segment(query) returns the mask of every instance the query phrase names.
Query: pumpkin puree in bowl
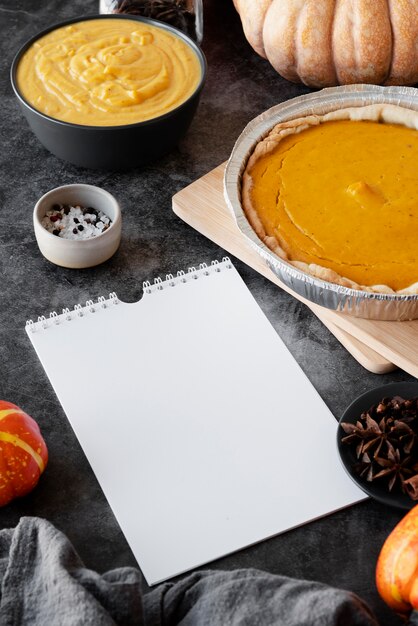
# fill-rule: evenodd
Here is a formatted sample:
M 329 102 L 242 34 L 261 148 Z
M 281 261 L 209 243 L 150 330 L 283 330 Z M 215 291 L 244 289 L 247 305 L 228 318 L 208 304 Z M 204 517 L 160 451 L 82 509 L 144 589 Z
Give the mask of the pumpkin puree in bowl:
M 256 214 L 257 230 L 262 230 L 268 246 L 272 240 L 289 260 L 325 268 L 361 286 L 379 285 L 398 292 L 418 281 L 418 131 L 401 125 L 368 121 L 337 120 L 309 127 L 283 137 L 276 146 L 273 133 L 264 141 L 266 146 L 256 159 L 250 160 L 244 178 L 244 203 L 250 211 Z
M 202 73 L 198 57 L 191 47 L 178 36 L 165 29 L 140 21 L 125 19 L 92 19 L 78 22 L 55 29 L 35 41 L 22 56 L 17 69 L 17 82 L 21 95 L 37 110 L 53 118 L 76 124 L 94 126 L 114 126 L 136 123 L 158 117 L 174 109 L 191 96 L 198 86 Z

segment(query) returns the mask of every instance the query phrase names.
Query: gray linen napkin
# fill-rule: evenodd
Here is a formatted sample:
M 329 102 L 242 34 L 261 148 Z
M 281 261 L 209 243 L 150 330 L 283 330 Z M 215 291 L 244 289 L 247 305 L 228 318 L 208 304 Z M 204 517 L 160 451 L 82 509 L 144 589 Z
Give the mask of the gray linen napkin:
M 316 583 L 268 574 L 252 569 L 231 571 L 202 571 L 194 573 L 175 583 L 164 583 L 142 597 L 139 571 L 130 567 L 115 569 L 101 575 L 86 569 L 66 536 L 44 519 L 23 517 L 15 529 L 0 530 L 0 626 L 7 626 L 160 626 L 348 626 L 377 626 L 377 622 L 366 605 L 355 594 Z

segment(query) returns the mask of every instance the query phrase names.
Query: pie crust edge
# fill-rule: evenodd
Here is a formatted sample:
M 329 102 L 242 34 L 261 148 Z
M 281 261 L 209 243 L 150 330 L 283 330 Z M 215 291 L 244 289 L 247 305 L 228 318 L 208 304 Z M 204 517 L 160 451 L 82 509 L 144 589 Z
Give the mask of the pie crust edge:
M 258 142 L 248 160 L 242 176 L 241 193 L 241 203 L 245 214 L 251 226 L 261 241 L 281 259 L 305 273 L 321 280 L 352 289 L 381 294 L 414 295 L 418 294 L 418 281 L 401 290 L 396 291 L 387 285 L 361 285 L 324 266 L 289 259 L 287 255 L 276 238 L 267 234 L 251 199 L 251 191 L 253 184 L 252 177 L 248 172 L 259 159 L 275 149 L 278 144 L 288 135 L 295 134 L 312 127 L 328 121 L 348 120 L 357 121 L 371 121 L 395 124 L 399 124 L 418 131 L 418 112 L 401 106 L 383 103 L 354 107 L 349 107 L 336 110 L 323 115 L 310 115 L 276 124 L 269 132 L 265 138 Z

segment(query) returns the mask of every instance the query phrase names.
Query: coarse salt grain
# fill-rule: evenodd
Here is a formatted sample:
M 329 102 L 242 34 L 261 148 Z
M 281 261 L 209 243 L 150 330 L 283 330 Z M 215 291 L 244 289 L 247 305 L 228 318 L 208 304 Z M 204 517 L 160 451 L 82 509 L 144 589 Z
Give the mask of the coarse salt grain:
M 76 240 L 89 239 L 101 234 L 111 226 L 112 222 L 108 216 L 104 213 L 91 207 L 84 208 L 79 205 L 74 206 L 66 205 L 54 205 L 46 214 L 41 222 L 42 226 L 49 232 L 62 238 Z

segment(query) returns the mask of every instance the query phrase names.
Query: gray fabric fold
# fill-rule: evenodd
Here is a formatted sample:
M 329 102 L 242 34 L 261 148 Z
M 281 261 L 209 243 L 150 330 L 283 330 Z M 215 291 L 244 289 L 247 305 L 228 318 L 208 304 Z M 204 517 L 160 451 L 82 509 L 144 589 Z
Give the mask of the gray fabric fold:
M 16 529 L 0 531 L 0 570 L 3 574 L 1 579 L 0 626 L 30 625 L 35 626 L 57 625 L 68 626 L 94 625 L 113 626 L 120 623 L 129 626 L 142 626 L 143 622 L 139 572 L 133 568 L 123 568 L 106 573 L 102 576 L 85 568 L 69 540 L 51 524 L 42 519 L 25 517 L 21 519 Z
M 251 569 L 231 571 L 200 571 L 187 576 L 177 583 L 164 583 L 142 597 L 141 590 L 141 578 L 138 569 L 126 567 L 112 570 L 102 575 L 86 569 L 67 537 L 44 519 L 26 517 L 21 519 L 17 527 L 0 531 L 0 626 L 115 626 L 270 626 L 377 626 L 377 622 L 366 605 L 354 594 L 313 582 L 296 580 Z
M 377 626 L 377 622 L 369 608 L 353 593 L 329 587 L 320 583 L 292 579 L 287 577 L 269 574 L 253 569 L 228 572 L 198 572 L 173 585 L 169 584 L 159 587 L 159 596 L 144 599 L 145 618 L 147 626 L 253 626 Z

